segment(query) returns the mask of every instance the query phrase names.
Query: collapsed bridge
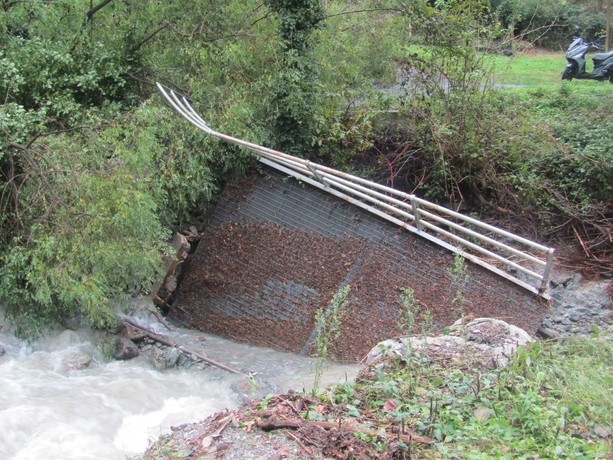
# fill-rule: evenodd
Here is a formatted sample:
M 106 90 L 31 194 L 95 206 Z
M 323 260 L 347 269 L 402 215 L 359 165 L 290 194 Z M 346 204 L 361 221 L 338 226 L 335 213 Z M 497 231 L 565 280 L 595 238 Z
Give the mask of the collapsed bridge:
M 193 109 L 187 100 L 160 86 L 160 90 L 182 115 L 209 135 L 244 146 L 254 152 L 262 164 L 260 170 L 226 188 L 204 232 L 198 250 L 186 262 L 182 281 L 177 291 L 170 314 L 191 327 L 237 340 L 287 351 L 307 354 L 315 338 L 315 315 L 318 309 L 327 307 L 334 294 L 346 285 L 350 287 L 349 301 L 341 328 L 341 338 L 332 351 L 337 360 L 360 360 L 377 341 L 402 334 L 398 325 L 403 309 L 402 294 L 407 287 L 413 289 L 417 303 L 417 327 L 429 315 L 433 317 L 435 330 L 449 325 L 462 315 L 495 317 L 519 326 L 532 333 L 537 329 L 545 312 L 546 286 L 553 259 L 553 250 L 413 196 L 294 157 L 243 141 L 211 130 Z M 466 285 L 460 288 L 454 271 L 455 253 L 466 259 Z

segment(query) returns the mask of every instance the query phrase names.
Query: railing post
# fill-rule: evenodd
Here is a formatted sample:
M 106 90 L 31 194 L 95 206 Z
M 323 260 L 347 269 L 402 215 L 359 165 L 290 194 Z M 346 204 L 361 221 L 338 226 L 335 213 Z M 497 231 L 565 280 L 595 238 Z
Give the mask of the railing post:
M 313 165 L 310 161 L 307 161 L 306 166 L 309 171 L 326 187 L 328 187 L 328 183 L 324 180 L 323 176 L 320 175 L 318 171 Z
M 543 277 L 540 288 L 539 287 L 539 292 L 543 292 L 547 289 L 547 285 L 549 278 L 550 273 L 553 266 L 553 261 L 555 249 L 550 248 L 547 253 L 547 259 L 545 269 L 544 267 Z
M 411 195 L 410 198 L 412 210 L 415 218 L 415 221 L 417 229 L 421 231 L 423 230 L 423 226 L 421 222 L 421 215 L 418 205 L 417 201 L 415 199 L 415 195 Z

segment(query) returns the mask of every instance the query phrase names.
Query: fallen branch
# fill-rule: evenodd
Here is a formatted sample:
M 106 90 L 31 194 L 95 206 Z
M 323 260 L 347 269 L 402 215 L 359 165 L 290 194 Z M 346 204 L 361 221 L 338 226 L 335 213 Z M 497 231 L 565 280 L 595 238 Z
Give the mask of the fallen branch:
M 320 421 L 315 421 L 299 419 L 266 419 L 256 418 L 256 425 L 264 431 L 272 431 L 278 429 L 298 429 L 307 426 L 316 426 L 322 428 L 326 431 L 336 429 L 340 429 L 352 433 L 358 432 L 370 436 L 375 436 L 379 437 L 383 434 L 377 431 L 365 428 L 361 428 L 351 424 L 340 425 L 339 423 L 335 423 Z M 389 434 L 390 438 L 398 439 L 405 443 L 417 443 L 426 444 L 434 442 L 431 438 L 418 435 L 410 431 L 407 435 L 398 433 Z
M 183 353 L 194 356 L 214 366 L 235 374 L 241 374 L 243 373 L 222 363 L 218 362 L 195 350 L 184 347 L 173 341 L 148 329 L 129 318 L 123 316 L 122 321 L 127 324 L 141 331 L 156 342 L 159 342 L 170 347 L 176 348 Z
M 572 225 L 571 227 L 576 237 L 579 242 L 585 253 L 587 258 L 589 259 L 591 255 L 580 235 L 575 226 L 576 225 Z
M 304 453 L 310 457 L 313 457 L 313 452 L 304 445 L 299 438 L 290 431 L 288 430 L 284 430 L 286 434 L 292 438 L 298 445 L 303 451 Z

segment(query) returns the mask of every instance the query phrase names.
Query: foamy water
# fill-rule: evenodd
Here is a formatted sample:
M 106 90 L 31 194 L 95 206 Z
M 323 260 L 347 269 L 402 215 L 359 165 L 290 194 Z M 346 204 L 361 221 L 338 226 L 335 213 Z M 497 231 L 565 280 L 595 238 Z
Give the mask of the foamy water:
M 26 460 L 81 459 L 122 459 L 143 451 L 161 434 L 169 431 L 171 426 L 200 420 L 221 409 L 237 407 L 241 399 L 230 386 L 244 378 L 218 369 L 157 371 L 142 358 L 121 362 L 103 362 L 97 337 L 87 330 L 74 331 L 59 331 L 36 343 L 27 345 L 6 333 L 0 335 L 0 343 L 7 352 L 0 358 L 0 459 Z M 210 357 L 242 370 L 254 373 L 280 389 L 308 390 L 313 384 L 312 359 L 236 343 L 200 333 L 177 329 L 170 333 L 175 340 L 204 342 L 204 350 Z M 323 380 L 325 384 L 353 379 L 356 366 L 330 365 Z M 90 356 L 94 358 L 89 365 L 80 369 L 75 368 Z

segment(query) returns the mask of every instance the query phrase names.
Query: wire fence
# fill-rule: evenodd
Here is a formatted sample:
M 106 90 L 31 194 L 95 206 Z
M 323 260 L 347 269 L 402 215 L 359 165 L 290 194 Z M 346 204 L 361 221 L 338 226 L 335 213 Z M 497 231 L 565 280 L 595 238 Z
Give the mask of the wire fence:
M 345 200 L 455 253 L 547 299 L 547 284 L 553 264 L 554 249 L 540 244 L 418 197 L 341 171 L 220 133 L 210 128 L 185 98 L 157 83 L 158 89 L 178 112 L 190 122 L 211 136 L 246 148 L 254 153 L 261 162 Z

